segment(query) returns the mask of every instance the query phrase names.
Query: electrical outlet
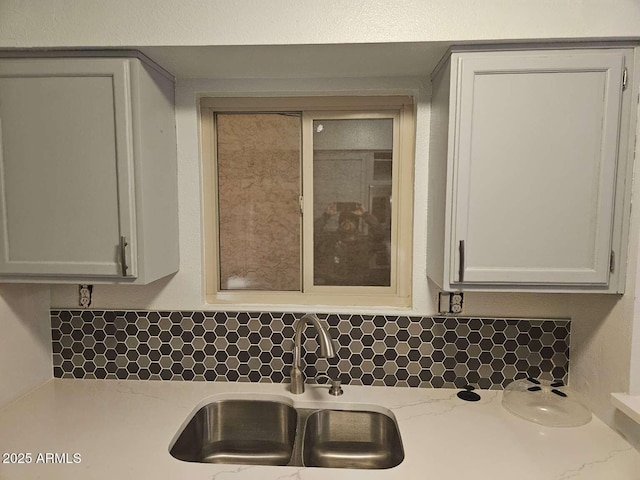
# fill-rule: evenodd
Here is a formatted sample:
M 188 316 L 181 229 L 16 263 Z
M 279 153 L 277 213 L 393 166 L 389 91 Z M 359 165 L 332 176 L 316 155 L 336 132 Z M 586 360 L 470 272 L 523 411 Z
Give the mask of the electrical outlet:
M 79 285 L 79 306 L 83 308 L 89 308 L 92 303 L 92 295 L 93 285 L 81 284 L 83 285 Z
M 462 292 L 438 292 L 438 312 L 441 314 L 453 314 L 457 315 L 462 313 L 464 300 Z

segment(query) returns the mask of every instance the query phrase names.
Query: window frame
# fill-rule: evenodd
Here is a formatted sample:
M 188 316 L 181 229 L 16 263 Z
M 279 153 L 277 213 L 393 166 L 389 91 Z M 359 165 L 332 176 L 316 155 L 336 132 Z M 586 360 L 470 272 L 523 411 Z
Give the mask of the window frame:
M 206 304 L 310 305 L 411 307 L 413 223 L 413 182 L 415 137 L 415 115 L 413 98 L 405 96 L 346 97 L 329 96 L 323 97 L 206 97 L 200 98 L 200 122 L 203 201 L 204 291 Z M 392 252 L 391 287 L 325 286 L 313 285 L 313 214 L 303 215 L 301 223 L 301 292 L 233 290 L 221 290 L 219 273 L 217 173 L 215 113 L 241 113 L 298 112 L 302 114 L 301 137 L 302 145 L 300 166 L 302 175 L 301 192 L 303 212 L 313 212 L 313 177 L 307 173 L 313 171 L 313 121 L 319 119 L 392 118 L 394 127 L 393 149 L 394 155 L 392 178 L 392 246 Z

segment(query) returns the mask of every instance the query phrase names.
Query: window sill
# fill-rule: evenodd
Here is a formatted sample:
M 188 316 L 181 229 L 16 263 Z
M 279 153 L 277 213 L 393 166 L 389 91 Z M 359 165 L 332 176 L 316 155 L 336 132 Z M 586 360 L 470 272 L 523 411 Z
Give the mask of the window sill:
M 411 296 L 377 294 L 363 295 L 316 294 L 289 292 L 291 293 L 279 292 L 264 293 L 258 292 L 219 292 L 216 294 L 210 293 L 206 295 L 206 303 L 212 305 L 251 305 L 255 306 L 264 305 L 274 308 L 281 308 L 285 305 L 303 307 L 311 306 L 318 307 L 343 307 L 364 308 L 411 309 Z
M 611 393 L 611 403 L 618 409 L 624 413 L 637 423 L 640 424 L 640 395 L 632 395 L 620 393 Z

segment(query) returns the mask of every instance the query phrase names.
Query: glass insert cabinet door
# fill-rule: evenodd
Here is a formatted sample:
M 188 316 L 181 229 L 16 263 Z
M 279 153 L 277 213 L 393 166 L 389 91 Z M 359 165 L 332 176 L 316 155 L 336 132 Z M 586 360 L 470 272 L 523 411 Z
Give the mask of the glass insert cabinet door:
M 358 118 L 354 119 L 317 119 L 313 121 L 313 275 L 313 286 L 391 286 L 390 250 L 391 246 L 391 207 L 393 144 L 393 118 Z

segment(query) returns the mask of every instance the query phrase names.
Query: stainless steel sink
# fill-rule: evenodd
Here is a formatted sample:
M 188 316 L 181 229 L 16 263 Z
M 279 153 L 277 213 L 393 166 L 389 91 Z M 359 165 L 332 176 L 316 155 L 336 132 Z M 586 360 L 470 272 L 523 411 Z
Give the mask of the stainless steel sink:
M 307 420 L 304 434 L 303 457 L 303 465 L 309 466 L 341 468 L 384 469 L 396 466 L 404 460 L 404 453 L 397 426 L 393 419 L 386 415 L 378 412 L 364 411 L 320 410 L 310 415 Z
M 199 409 L 179 434 L 170 451 L 171 455 L 180 460 L 192 462 L 255 465 L 281 465 L 338 468 L 377 469 L 391 468 L 401 463 L 405 456 L 397 426 L 392 417 L 381 413 L 370 411 L 297 408 L 278 401 L 231 399 L 212 402 Z
M 175 458 L 189 462 L 246 464 L 253 465 L 287 465 L 291 459 L 297 426 L 297 411 L 292 407 L 281 402 L 250 400 L 223 400 L 208 404 L 199 410 L 184 428 L 170 451 Z

